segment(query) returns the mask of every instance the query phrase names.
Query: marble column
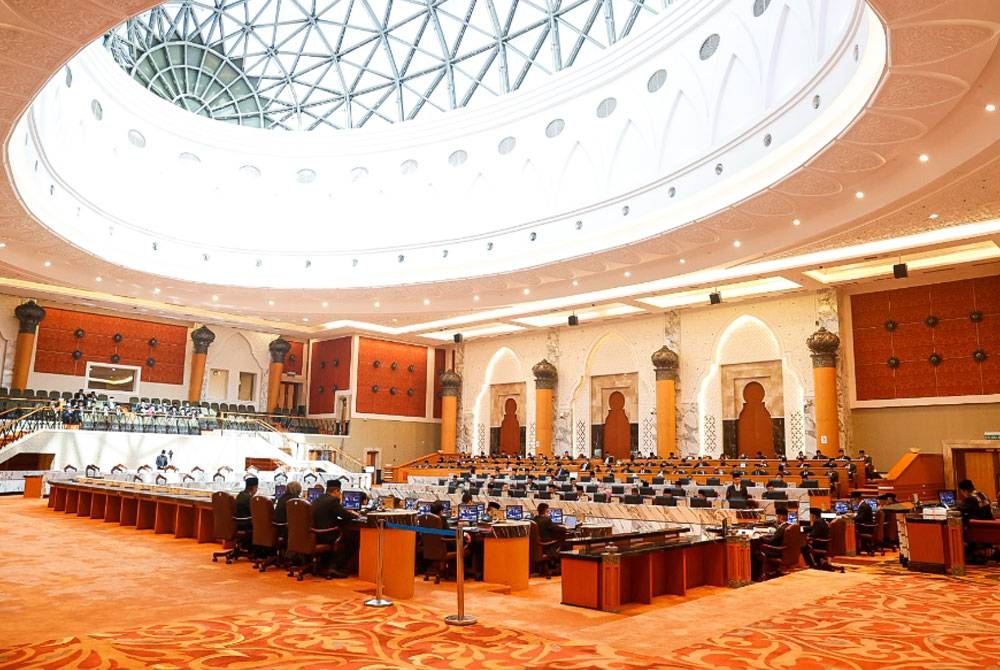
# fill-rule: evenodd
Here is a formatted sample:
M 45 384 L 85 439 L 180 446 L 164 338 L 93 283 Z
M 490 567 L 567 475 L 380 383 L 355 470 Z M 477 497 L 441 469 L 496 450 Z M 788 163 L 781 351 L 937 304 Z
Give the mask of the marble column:
M 14 313 L 20 324 L 15 346 L 15 352 L 11 388 L 23 390 L 27 387 L 32 354 L 34 350 L 37 327 L 46 315 L 46 311 L 32 300 L 19 305 L 14 309 Z
M 651 359 L 654 366 L 656 378 L 657 455 L 662 458 L 677 452 L 676 413 L 676 386 L 678 378 L 679 362 L 678 354 L 665 345 L 652 354 Z
M 440 451 L 444 453 L 457 453 L 457 424 L 458 420 L 457 411 L 458 397 L 461 391 L 462 377 L 453 370 L 447 370 L 440 375 L 442 391 L 442 410 Z
M 553 399 L 554 391 L 557 381 L 557 371 L 554 365 L 544 358 L 531 368 L 535 378 L 536 397 L 535 402 L 535 424 L 536 454 L 551 456 L 553 443 Z
M 291 344 L 279 336 L 279 337 L 269 343 L 270 362 L 269 371 L 267 405 L 267 410 L 270 414 L 276 411 L 279 400 L 281 384 L 281 380 L 286 356 L 291 348 Z
M 807 339 L 806 343 L 811 352 L 813 367 L 817 450 L 827 456 L 835 456 L 840 448 L 840 434 L 837 401 L 837 377 L 836 373 L 837 353 L 841 338 L 821 327 Z
M 191 332 L 190 337 L 193 343 L 193 352 L 190 369 L 188 397 L 188 401 L 193 404 L 200 404 L 208 349 L 216 337 L 210 329 L 203 325 Z

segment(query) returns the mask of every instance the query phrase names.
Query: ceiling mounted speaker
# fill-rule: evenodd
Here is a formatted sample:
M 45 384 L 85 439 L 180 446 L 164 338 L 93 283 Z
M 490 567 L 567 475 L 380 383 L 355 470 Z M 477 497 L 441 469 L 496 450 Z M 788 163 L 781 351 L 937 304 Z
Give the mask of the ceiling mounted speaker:
M 575 315 L 570 315 L 568 318 L 568 325 L 571 326 L 577 326 L 579 323 L 579 318 L 578 316 L 574 314 Z
M 454 343 L 458 344 L 462 343 L 464 338 L 463 337 L 462 333 L 455 333 L 453 337 Z
M 709 300 L 711 305 L 716 305 L 721 304 L 722 300 L 722 296 L 717 290 L 709 294 Z
M 893 265 L 893 275 L 895 279 L 900 279 L 908 277 L 908 267 L 906 263 L 899 263 Z

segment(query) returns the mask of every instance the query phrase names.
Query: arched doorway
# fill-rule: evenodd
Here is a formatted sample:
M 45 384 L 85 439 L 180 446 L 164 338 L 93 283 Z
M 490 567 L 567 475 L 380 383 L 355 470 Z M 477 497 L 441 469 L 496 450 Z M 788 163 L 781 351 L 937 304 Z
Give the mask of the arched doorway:
M 754 455 L 759 451 L 763 453 L 765 457 L 772 458 L 776 456 L 774 445 L 774 431 L 772 417 L 764 405 L 765 391 L 764 387 L 760 382 L 752 381 L 745 385 L 742 392 L 743 404 L 737 420 L 737 448 L 739 453 Z
M 625 396 L 620 391 L 615 391 L 608 396 L 608 412 L 604 424 L 604 434 L 603 454 L 612 456 L 618 459 L 626 459 L 630 457 L 631 437 L 631 426 L 625 410 Z
M 520 433 L 520 427 L 517 415 L 517 401 L 513 398 L 507 398 L 504 404 L 504 413 L 500 428 L 499 449 L 501 454 L 521 454 Z

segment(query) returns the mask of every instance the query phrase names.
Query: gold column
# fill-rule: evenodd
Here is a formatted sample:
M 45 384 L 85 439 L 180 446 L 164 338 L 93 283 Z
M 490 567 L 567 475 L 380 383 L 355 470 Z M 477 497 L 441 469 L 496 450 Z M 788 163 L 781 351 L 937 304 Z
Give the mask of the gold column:
M 676 384 L 678 379 L 679 355 L 665 345 L 652 354 L 651 359 L 654 366 L 656 377 L 656 411 L 657 433 L 657 455 L 662 458 L 677 452 L 676 413 Z
M 291 347 L 291 344 L 279 336 L 279 337 L 269 343 L 270 360 L 268 385 L 267 410 L 270 413 L 276 412 L 280 397 L 281 379 L 283 372 L 285 358 Z
M 444 453 L 457 453 L 457 445 L 458 397 L 460 393 L 462 379 L 460 375 L 453 370 L 447 370 L 440 375 L 440 381 L 442 388 L 442 407 L 440 451 Z
M 535 424 L 536 454 L 551 456 L 553 440 L 553 400 L 554 392 L 557 381 L 557 370 L 553 364 L 544 359 L 531 368 L 535 378 L 536 395 L 535 400 Z
M 188 401 L 193 404 L 199 403 L 201 399 L 208 349 L 216 337 L 214 333 L 204 325 L 192 331 L 190 336 L 194 347 L 191 363 L 189 381 Z
M 14 309 L 14 313 L 20 324 L 15 349 L 14 364 L 11 385 L 12 389 L 23 389 L 27 388 L 31 359 L 34 349 L 37 326 L 45 317 L 45 310 L 33 301 L 29 301 L 19 305 Z
M 816 434 L 816 449 L 826 456 L 836 455 L 840 447 L 840 437 L 837 398 L 837 379 L 836 374 L 837 352 L 840 342 L 839 336 L 821 327 L 808 338 L 806 343 L 811 352 L 813 367 Z

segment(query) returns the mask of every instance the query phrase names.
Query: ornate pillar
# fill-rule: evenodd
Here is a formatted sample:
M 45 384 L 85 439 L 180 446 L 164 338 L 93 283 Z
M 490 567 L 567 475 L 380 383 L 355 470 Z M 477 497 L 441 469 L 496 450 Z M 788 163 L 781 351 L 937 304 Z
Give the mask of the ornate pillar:
M 440 375 L 442 391 L 442 410 L 440 451 L 444 453 L 457 453 L 457 428 L 458 414 L 457 409 L 458 397 L 461 391 L 462 377 L 453 370 L 447 370 Z
M 45 317 L 46 311 L 32 300 L 19 305 L 14 309 L 14 313 L 20 324 L 15 347 L 15 355 L 11 385 L 11 389 L 25 389 L 27 386 L 32 354 L 34 349 L 37 326 Z
M 840 447 L 836 371 L 837 356 L 840 340 L 838 336 L 821 327 L 808 338 L 806 344 L 812 353 L 817 450 L 828 456 L 836 455 Z
M 193 343 L 193 353 L 191 361 L 189 382 L 188 401 L 193 404 L 199 403 L 201 399 L 202 389 L 208 349 L 216 337 L 214 333 L 204 325 L 192 331 L 190 337 Z
M 536 454 L 552 456 L 553 431 L 553 395 L 557 380 L 557 371 L 554 365 L 543 359 L 531 368 L 535 378 L 536 397 L 535 402 L 535 416 Z
M 269 343 L 270 360 L 268 385 L 267 408 L 268 413 L 274 412 L 277 408 L 280 392 L 281 380 L 285 359 L 291 347 L 290 343 L 280 336 Z
M 651 359 L 655 369 L 656 383 L 657 456 L 666 457 L 672 452 L 676 453 L 677 449 L 676 418 L 676 385 L 678 377 L 679 355 L 665 345 L 652 354 Z

